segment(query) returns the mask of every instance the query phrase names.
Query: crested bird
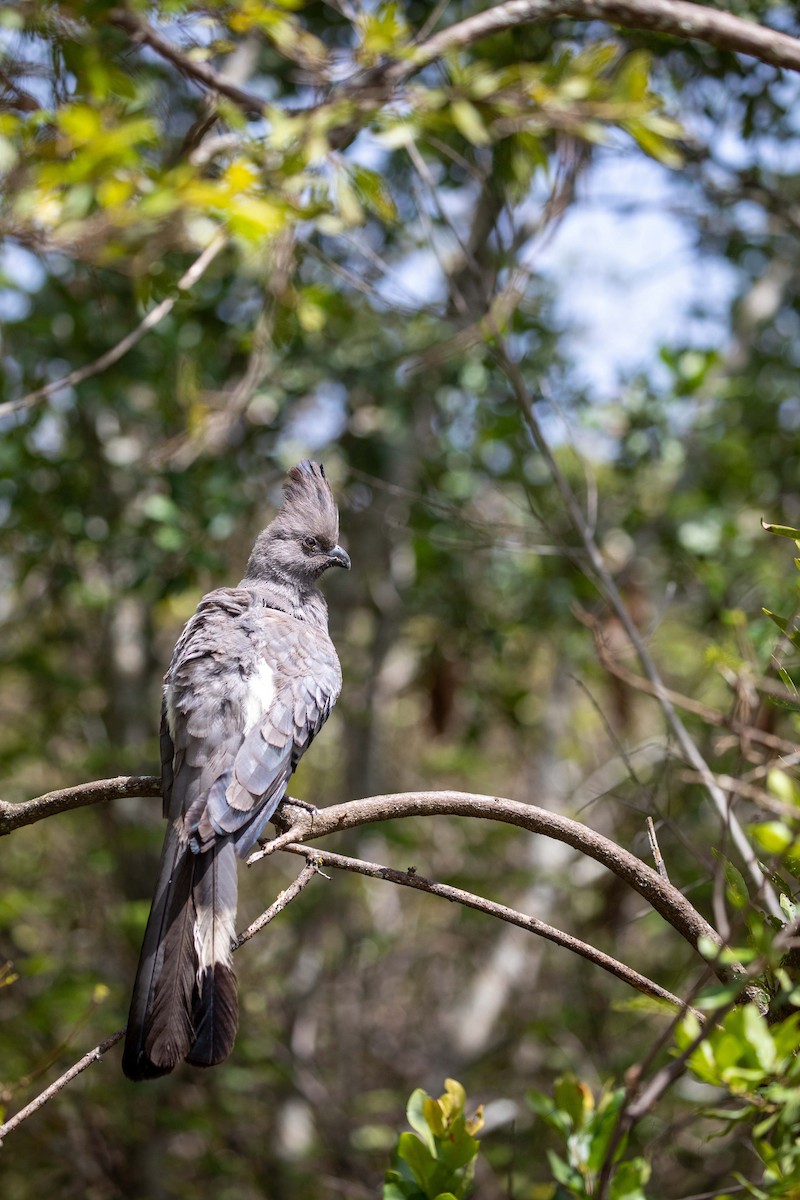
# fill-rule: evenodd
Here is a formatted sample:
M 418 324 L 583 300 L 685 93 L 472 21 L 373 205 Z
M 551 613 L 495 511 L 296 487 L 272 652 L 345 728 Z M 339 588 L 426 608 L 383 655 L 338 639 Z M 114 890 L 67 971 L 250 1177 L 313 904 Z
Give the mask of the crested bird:
M 255 541 L 243 579 L 236 588 L 220 588 L 205 595 L 179 638 L 164 680 L 161 717 L 161 774 L 164 816 L 168 823 L 155 890 L 134 984 L 122 1063 L 125 1074 L 134 1082 L 167 1074 L 182 1060 L 197 1066 L 217 1065 L 231 1054 L 238 1026 L 237 984 L 231 957 L 237 902 L 237 858 L 247 857 L 283 798 L 294 769 L 330 713 L 341 689 L 341 666 L 328 632 L 327 605 L 316 584 L 332 565 L 350 569 L 350 557 L 340 545 L 338 511 L 322 465 L 306 459 L 288 472 L 281 510 Z

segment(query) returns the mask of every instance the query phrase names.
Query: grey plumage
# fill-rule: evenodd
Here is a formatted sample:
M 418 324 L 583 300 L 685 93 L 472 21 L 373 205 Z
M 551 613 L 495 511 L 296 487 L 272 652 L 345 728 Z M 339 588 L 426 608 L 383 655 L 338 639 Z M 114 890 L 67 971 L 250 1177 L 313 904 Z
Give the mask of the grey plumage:
M 247 857 L 283 797 L 296 764 L 328 716 L 341 688 L 341 669 L 327 630 L 327 606 L 315 583 L 330 565 L 351 566 L 348 556 L 338 545 L 338 513 L 321 465 L 306 460 L 290 470 L 283 504 L 274 521 L 258 536 L 240 585 L 206 594 L 181 635 L 165 678 L 161 727 L 163 809 L 168 825 L 153 903 L 144 938 L 133 994 L 122 1066 L 129 1079 L 140 1080 L 168 1073 L 181 1059 L 204 1067 L 223 1061 L 232 1049 L 238 1022 L 236 981 L 231 959 L 237 892 L 237 857 Z

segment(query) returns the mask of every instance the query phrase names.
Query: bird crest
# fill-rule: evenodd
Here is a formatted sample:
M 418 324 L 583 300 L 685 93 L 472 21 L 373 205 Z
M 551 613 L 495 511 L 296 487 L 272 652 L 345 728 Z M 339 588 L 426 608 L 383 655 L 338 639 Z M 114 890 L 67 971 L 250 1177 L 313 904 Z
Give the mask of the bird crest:
M 306 459 L 290 469 L 284 487 L 284 499 L 278 518 L 282 527 L 301 532 L 305 530 L 323 530 L 334 544 L 338 539 L 339 520 L 337 507 L 323 468 L 322 464 Z

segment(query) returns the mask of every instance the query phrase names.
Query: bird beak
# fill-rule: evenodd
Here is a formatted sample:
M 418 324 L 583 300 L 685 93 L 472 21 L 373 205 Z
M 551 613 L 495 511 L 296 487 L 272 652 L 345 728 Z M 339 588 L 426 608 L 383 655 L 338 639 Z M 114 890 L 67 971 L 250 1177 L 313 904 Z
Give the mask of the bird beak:
M 349 556 L 345 550 L 336 544 L 328 553 L 329 564 L 340 566 L 347 570 L 351 570 L 351 561 Z

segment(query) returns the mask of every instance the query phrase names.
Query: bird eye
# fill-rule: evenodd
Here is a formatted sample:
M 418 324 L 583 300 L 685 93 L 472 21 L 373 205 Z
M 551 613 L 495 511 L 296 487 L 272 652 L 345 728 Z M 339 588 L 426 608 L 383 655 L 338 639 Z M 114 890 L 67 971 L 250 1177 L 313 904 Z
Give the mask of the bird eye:
M 304 538 L 302 544 L 304 549 L 308 551 L 315 551 L 318 547 L 317 539 L 312 536 Z

